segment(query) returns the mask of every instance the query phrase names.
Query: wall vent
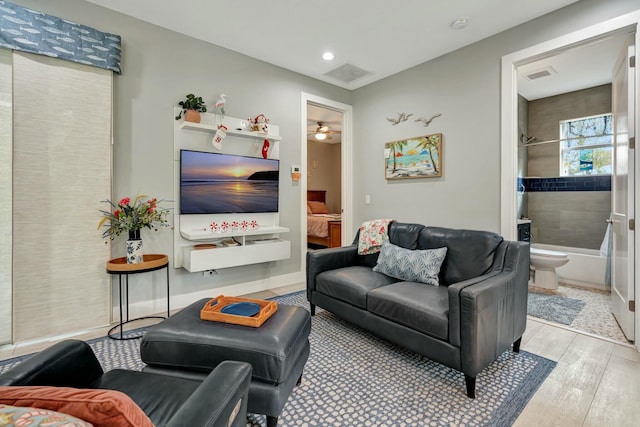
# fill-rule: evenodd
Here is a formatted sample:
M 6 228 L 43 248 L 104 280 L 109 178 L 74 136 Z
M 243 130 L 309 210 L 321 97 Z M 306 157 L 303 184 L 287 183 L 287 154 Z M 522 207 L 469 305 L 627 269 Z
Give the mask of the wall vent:
M 553 74 L 557 74 L 557 71 L 551 66 L 541 69 L 526 73 L 524 77 L 529 80 L 535 80 L 540 78 L 549 76 Z
M 364 70 L 353 65 L 347 63 L 335 69 L 324 74 L 325 75 L 346 83 L 350 83 L 358 79 L 367 75 L 371 74 L 371 72 Z

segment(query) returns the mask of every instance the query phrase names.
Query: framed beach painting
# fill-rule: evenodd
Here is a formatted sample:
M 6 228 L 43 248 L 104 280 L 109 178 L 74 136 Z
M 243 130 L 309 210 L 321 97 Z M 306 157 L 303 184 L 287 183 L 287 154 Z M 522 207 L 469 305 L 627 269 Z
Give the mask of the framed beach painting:
M 442 134 L 433 134 L 431 135 L 422 136 L 389 142 L 385 144 L 385 179 L 392 179 L 427 178 L 442 176 Z

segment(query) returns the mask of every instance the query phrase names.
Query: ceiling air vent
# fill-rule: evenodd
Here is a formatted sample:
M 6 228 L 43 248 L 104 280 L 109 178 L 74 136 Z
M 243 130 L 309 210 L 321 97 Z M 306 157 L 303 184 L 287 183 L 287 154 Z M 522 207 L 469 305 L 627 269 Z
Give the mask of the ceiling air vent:
M 354 81 L 364 76 L 371 74 L 371 73 L 355 66 L 347 63 L 335 69 L 324 74 L 325 75 L 341 81 L 345 83 L 349 83 Z
M 536 70 L 536 71 L 529 72 L 524 76 L 529 80 L 535 80 L 544 77 L 549 76 L 553 74 L 557 74 L 557 71 L 552 67 L 550 66 L 543 69 Z

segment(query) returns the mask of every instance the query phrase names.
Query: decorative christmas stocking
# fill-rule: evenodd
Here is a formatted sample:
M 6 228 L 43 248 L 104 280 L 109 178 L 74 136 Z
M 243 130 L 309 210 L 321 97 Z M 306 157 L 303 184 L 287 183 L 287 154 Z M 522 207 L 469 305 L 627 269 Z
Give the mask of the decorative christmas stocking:
M 262 150 L 262 155 L 265 160 L 268 156 L 268 152 L 270 144 L 269 140 L 268 139 L 264 139 Z
M 222 141 L 226 136 L 227 127 L 224 125 L 219 125 L 215 135 L 212 141 L 213 146 L 217 149 L 220 150 L 222 149 Z

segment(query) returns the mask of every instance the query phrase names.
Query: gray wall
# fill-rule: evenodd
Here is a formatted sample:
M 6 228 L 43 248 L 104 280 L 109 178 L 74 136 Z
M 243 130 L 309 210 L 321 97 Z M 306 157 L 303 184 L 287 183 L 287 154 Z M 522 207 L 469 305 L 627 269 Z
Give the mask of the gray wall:
M 354 206 L 354 224 L 372 218 L 386 217 L 435 225 L 500 231 L 500 106 L 501 60 L 502 56 L 640 8 L 636 0 L 603 1 L 583 0 L 560 10 L 354 91 L 353 105 L 355 119 Z M 437 132 L 443 132 L 444 177 L 437 179 L 385 181 L 382 169 L 384 142 Z M 384 118 L 394 116 L 398 111 L 426 115 L 442 113 L 427 129 L 410 121 L 392 127 Z M 371 194 L 371 205 L 364 205 L 364 195 Z M 415 41 L 421 43 L 438 43 L 436 36 L 433 40 Z
M 611 99 L 612 95 L 611 83 L 600 86 L 530 101 L 528 105 L 528 123 L 529 135 L 537 138 L 535 142 L 559 139 L 559 121 L 607 113 L 611 113 L 612 109 Z M 527 148 L 528 156 L 528 176 L 535 177 L 560 177 L 560 152 L 558 142 L 531 146 Z

